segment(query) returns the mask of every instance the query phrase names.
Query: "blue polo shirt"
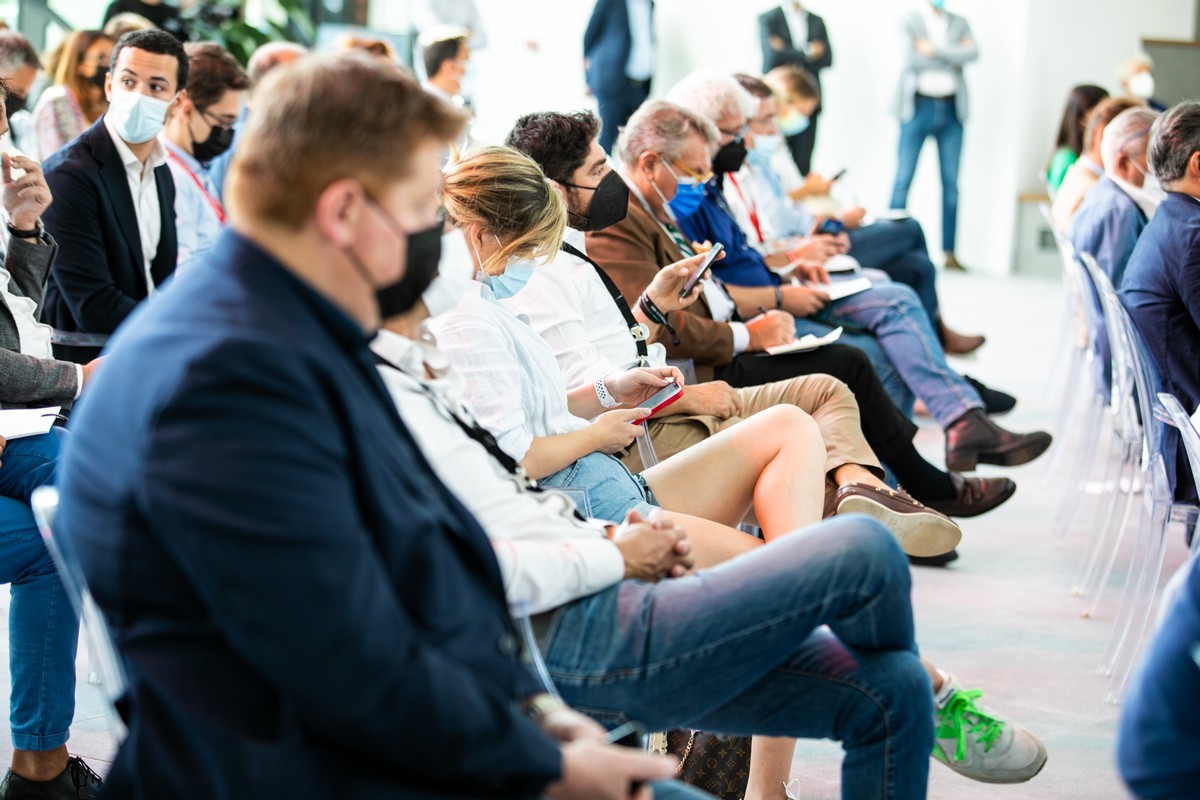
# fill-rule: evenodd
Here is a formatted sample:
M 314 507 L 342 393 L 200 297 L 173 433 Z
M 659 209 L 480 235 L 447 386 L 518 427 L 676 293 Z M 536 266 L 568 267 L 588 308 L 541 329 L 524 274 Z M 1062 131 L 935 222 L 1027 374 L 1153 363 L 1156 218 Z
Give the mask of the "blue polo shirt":
M 715 179 L 706 184 L 704 199 L 696 211 L 687 217 L 678 218 L 677 223 L 680 230 L 694 242 L 722 243 L 725 248 L 725 257 L 713 264 L 712 273 L 726 283 L 737 286 L 767 286 L 779 284 L 780 280 L 767 266 L 762 255 L 750 245 L 745 234 L 727 208 L 721 189 Z

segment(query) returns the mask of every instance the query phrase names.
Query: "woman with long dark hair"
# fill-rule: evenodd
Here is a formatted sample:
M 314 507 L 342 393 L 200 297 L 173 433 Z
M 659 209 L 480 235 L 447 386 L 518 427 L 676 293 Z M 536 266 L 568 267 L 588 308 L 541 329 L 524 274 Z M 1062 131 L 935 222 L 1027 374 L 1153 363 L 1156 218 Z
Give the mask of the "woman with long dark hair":
M 1067 171 L 1085 149 L 1084 132 L 1089 112 L 1102 101 L 1108 97 L 1108 92 L 1099 86 L 1091 85 L 1080 85 L 1073 88 L 1069 94 L 1060 124 L 1055 144 L 1055 149 L 1047 169 L 1047 181 L 1052 190 L 1057 190 L 1065 178 Z

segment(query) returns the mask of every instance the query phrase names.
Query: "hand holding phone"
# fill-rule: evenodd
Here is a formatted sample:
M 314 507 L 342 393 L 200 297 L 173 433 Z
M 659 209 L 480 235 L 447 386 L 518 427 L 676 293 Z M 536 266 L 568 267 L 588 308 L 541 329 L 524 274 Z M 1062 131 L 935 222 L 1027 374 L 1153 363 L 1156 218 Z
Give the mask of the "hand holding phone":
M 638 405 L 636 409 L 649 409 L 651 416 L 667 406 L 677 401 L 683 394 L 683 387 L 678 383 L 673 381 Z
M 817 229 L 817 234 L 837 235 L 841 233 L 845 230 L 845 226 L 842 221 L 834 217 L 830 217 L 822 222 Z
M 694 274 L 688 279 L 680 293 L 680 299 L 686 298 L 692 291 L 696 285 L 704 276 L 709 270 L 714 261 L 720 256 L 724 249 L 723 245 L 718 242 L 709 250 L 706 257 Z
M 644 726 L 637 722 L 628 722 L 608 732 L 605 737 L 606 744 L 636 748 L 640 749 L 643 745 L 643 740 L 646 732 Z

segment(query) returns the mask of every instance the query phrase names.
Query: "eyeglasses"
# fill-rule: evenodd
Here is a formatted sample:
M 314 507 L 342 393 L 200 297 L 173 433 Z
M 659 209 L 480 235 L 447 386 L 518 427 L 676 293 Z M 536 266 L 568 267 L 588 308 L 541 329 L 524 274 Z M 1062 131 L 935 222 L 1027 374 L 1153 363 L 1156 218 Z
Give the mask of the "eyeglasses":
M 745 122 L 740 128 L 734 129 L 727 129 L 718 127 L 719 132 L 725 136 L 732 137 L 735 141 L 743 138 L 745 134 L 749 129 L 750 122 Z
M 205 121 L 212 127 L 224 130 L 233 130 L 237 121 L 227 121 L 212 114 L 207 110 L 200 110 L 200 114 Z
M 687 166 L 675 161 L 674 165 L 698 184 L 702 185 L 707 183 L 713 178 L 714 174 L 711 170 L 706 171 L 703 175 L 698 174 L 694 171 L 688 168 Z M 669 172 L 679 183 L 680 177 L 671 168 L 667 161 L 662 162 Z

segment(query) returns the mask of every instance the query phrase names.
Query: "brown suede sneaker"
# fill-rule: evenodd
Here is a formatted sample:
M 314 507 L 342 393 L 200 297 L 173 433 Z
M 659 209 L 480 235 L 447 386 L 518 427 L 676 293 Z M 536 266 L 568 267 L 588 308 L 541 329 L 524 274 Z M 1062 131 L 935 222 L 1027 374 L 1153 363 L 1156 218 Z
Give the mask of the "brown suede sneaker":
M 928 557 L 941 555 L 954 549 L 962 539 L 962 532 L 958 525 L 945 515 L 918 502 L 902 490 L 882 489 L 858 483 L 851 483 L 839 488 L 835 497 L 835 513 L 861 513 L 874 518 L 890 530 L 899 542 L 905 553 L 912 556 Z

